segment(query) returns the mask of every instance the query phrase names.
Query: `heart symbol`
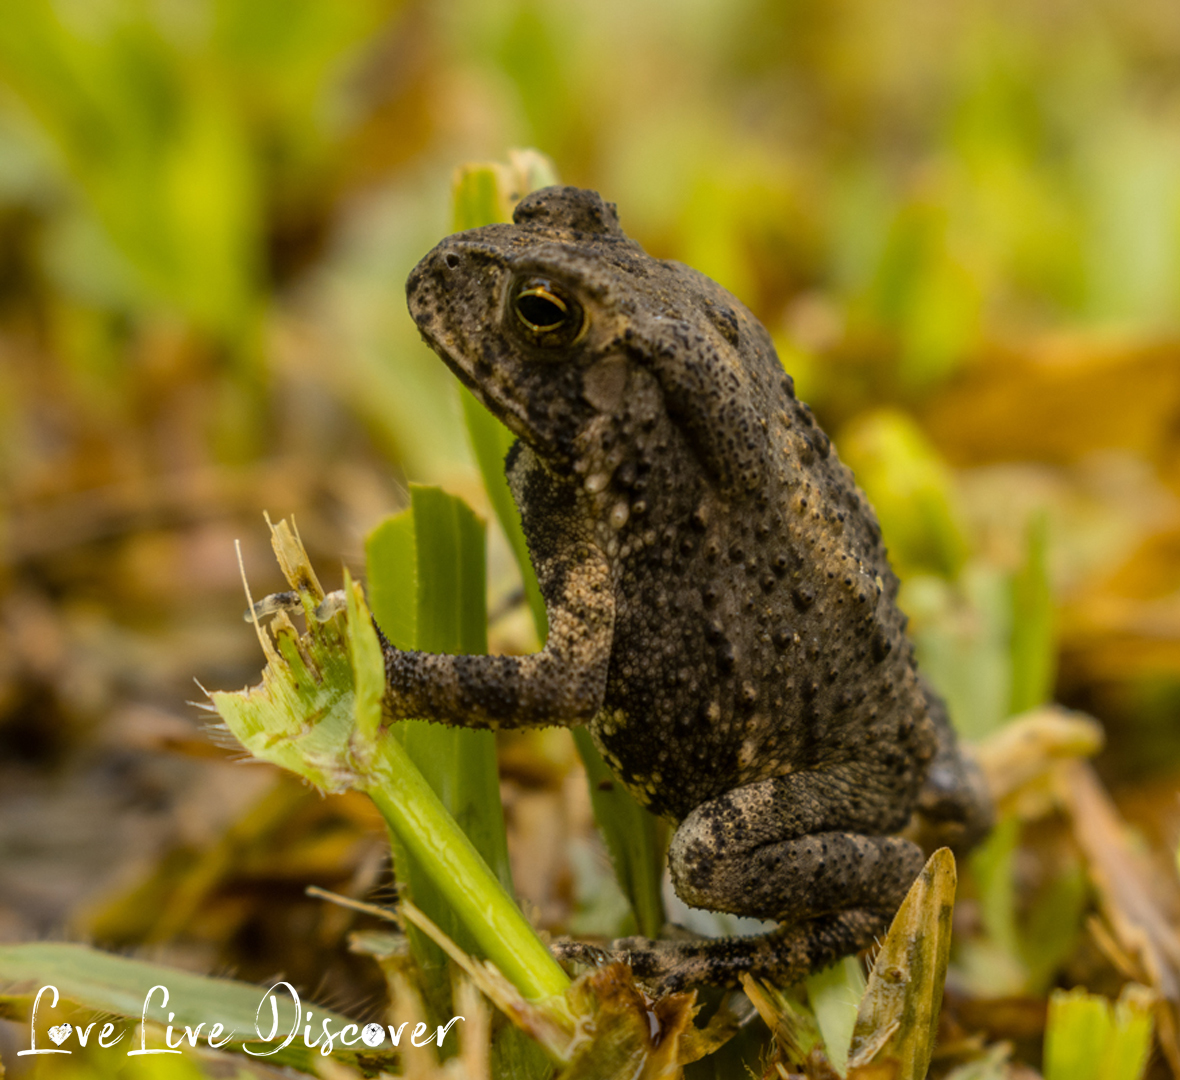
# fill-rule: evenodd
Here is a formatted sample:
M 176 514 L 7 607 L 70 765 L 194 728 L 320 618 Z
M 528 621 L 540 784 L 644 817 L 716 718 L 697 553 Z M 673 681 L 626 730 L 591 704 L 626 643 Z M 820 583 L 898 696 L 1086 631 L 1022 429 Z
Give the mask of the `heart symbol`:
M 72 1026 L 68 1023 L 65 1023 L 48 1029 L 48 1035 L 55 1045 L 59 1046 L 68 1038 L 72 1031 Z

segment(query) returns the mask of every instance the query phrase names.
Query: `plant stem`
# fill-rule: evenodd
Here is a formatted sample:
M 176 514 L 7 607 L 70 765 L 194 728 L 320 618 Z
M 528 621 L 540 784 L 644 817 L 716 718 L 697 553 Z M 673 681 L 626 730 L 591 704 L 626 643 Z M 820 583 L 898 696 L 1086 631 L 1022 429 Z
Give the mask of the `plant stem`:
M 569 979 L 543 945 L 533 929 L 463 832 L 457 827 L 398 741 L 387 735 L 382 738 L 368 776 L 367 791 L 390 828 L 421 865 L 487 956 L 526 998 L 535 1000 L 563 994 L 569 985 Z

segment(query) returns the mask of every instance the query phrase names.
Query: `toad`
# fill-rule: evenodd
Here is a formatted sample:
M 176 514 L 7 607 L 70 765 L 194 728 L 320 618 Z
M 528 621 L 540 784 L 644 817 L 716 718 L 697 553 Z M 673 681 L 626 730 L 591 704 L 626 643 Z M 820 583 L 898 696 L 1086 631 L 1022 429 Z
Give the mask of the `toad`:
M 550 621 L 544 649 L 527 656 L 451 656 L 399 650 L 384 641 L 387 713 L 479 729 L 586 724 L 610 768 L 642 804 L 676 825 L 668 856 L 674 890 L 690 905 L 777 921 L 776 929 L 756 936 L 669 942 L 630 939 L 617 943 L 639 976 L 669 991 L 692 983 L 734 984 L 742 972 L 787 983 L 866 946 L 883 932 L 925 861 L 919 844 L 897 835 L 915 822 L 965 843 L 985 832 L 991 810 L 977 771 L 961 754 L 942 702 L 919 675 L 876 516 L 779 361 L 768 332 L 736 298 L 688 266 L 651 257 L 622 231 L 614 206 L 590 191 L 557 186 L 532 193 L 517 205 L 513 221 L 448 236 L 416 266 L 407 283 L 408 307 L 425 340 L 478 399 L 517 436 L 505 465 Z

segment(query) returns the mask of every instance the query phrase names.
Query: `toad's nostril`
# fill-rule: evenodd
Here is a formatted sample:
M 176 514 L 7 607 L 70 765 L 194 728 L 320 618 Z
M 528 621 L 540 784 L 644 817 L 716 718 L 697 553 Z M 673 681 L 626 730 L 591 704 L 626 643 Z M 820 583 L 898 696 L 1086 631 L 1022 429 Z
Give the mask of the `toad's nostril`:
M 460 257 L 451 251 L 444 256 L 444 261 L 447 268 L 454 270 L 458 268 L 460 264 Z

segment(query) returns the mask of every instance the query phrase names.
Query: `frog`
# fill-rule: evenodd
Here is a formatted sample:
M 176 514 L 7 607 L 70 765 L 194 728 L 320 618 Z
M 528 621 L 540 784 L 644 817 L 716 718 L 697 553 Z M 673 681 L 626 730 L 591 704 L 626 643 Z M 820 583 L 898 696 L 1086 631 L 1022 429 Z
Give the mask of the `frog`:
M 919 673 L 877 517 L 778 358 L 771 336 L 745 305 L 708 277 L 678 262 L 653 257 L 623 232 L 616 207 L 591 190 L 555 185 L 521 198 L 509 222 L 447 236 L 415 266 L 406 283 L 408 309 L 423 338 L 462 383 L 515 437 L 504 466 L 548 616 L 548 637 L 540 651 L 522 656 L 444 655 L 397 649 L 383 638 L 386 714 L 484 730 L 586 725 L 604 759 L 635 800 L 673 827 L 667 858 L 673 890 L 690 906 L 768 921 L 772 928 L 746 936 L 668 940 L 623 938 L 607 949 L 661 994 L 696 985 L 735 986 L 744 974 L 786 985 L 870 945 L 884 933 L 935 842 L 968 846 L 986 833 L 992 811 L 979 771 L 957 741 L 943 702 Z M 575 942 L 562 956 L 583 958 Z

